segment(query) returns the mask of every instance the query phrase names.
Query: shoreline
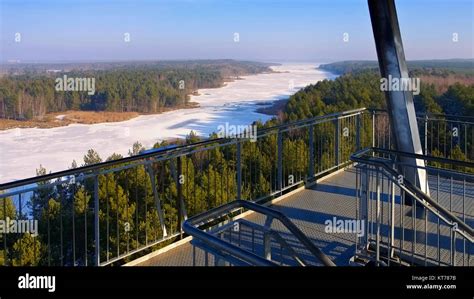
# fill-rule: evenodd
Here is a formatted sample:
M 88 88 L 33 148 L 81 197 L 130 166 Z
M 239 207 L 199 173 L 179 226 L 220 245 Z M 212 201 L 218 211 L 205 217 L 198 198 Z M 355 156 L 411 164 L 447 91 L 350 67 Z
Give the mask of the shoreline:
M 139 142 L 146 148 L 151 148 L 155 144 L 164 140 L 180 139 L 189 135 L 192 130 L 197 135 L 205 138 L 217 130 L 218 125 L 229 121 L 236 125 L 248 125 L 259 119 L 264 122 L 274 117 L 256 112 L 260 108 L 268 108 L 273 102 L 287 98 L 298 90 L 289 90 L 288 85 L 289 80 L 295 80 L 298 85 L 303 86 L 322 80 L 327 77 L 316 70 L 312 64 L 302 66 L 285 65 L 274 69 L 278 71 L 289 71 L 285 73 L 248 76 L 229 84 L 226 88 L 199 89 L 200 97 L 191 97 L 190 101 L 198 103 L 200 108 L 192 109 L 179 109 L 156 115 L 144 115 L 122 122 L 96 124 L 92 125 L 76 124 L 54 128 L 50 130 L 24 129 L 19 129 L 0 131 L 2 142 L 2 159 L 0 159 L 0 167 L 4 170 L 0 175 L 0 181 L 7 181 L 27 177 L 35 176 L 35 170 L 39 163 L 49 171 L 54 172 L 68 168 L 73 160 L 81 161 L 89 149 L 95 149 L 104 160 L 115 153 L 125 157 L 135 142 Z M 54 117 L 63 117 L 64 113 L 57 113 Z
M 48 129 L 68 126 L 74 124 L 79 124 L 90 125 L 97 124 L 116 123 L 126 121 L 145 115 L 159 115 L 167 112 L 184 109 L 190 109 L 199 108 L 199 104 L 195 102 L 191 102 L 184 106 L 180 106 L 165 108 L 156 113 L 123 112 L 94 111 L 70 110 L 59 112 L 49 113 L 45 115 L 43 120 L 24 120 L 0 119 L 0 132 L 9 130 L 34 128 L 41 129 Z
M 265 107 L 261 107 L 256 109 L 255 112 L 271 116 L 278 116 L 281 111 L 283 111 L 284 108 L 289 100 L 289 96 L 288 98 L 276 100 L 269 103 Z
M 95 111 L 75 110 L 71 110 L 49 113 L 44 116 L 42 120 L 24 120 L 6 119 L 0 118 L 0 132 L 9 130 L 34 128 L 41 129 L 46 129 L 64 127 L 74 124 L 81 124 L 90 125 L 95 124 L 116 123 L 131 120 L 140 116 L 149 115 L 159 115 L 167 112 L 185 109 L 192 109 L 200 107 L 200 103 L 191 101 L 184 105 L 172 107 L 166 107 L 155 113 L 123 112 Z M 265 71 L 260 73 L 239 75 L 235 77 L 226 77 L 222 83 L 218 86 L 210 89 L 216 89 L 224 87 L 229 83 L 245 79 L 244 77 L 264 74 L 281 73 L 278 71 L 271 70 L 273 71 Z M 206 88 L 197 89 L 185 96 L 189 97 L 198 96 L 203 95 L 198 91 Z

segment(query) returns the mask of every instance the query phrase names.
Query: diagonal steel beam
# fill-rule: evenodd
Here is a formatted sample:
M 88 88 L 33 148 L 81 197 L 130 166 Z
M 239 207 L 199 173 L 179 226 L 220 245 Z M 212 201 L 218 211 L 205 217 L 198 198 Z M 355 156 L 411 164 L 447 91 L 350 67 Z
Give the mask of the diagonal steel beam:
M 161 204 L 161 200 L 158 194 L 158 192 L 156 184 L 156 179 L 154 171 L 152 166 L 150 165 L 146 165 L 145 167 L 149 175 L 154 198 L 156 207 L 160 221 L 163 237 L 167 237 L 167 232 L 165 223 L 165 219 Z
M 394 0 L 368 0 L 369 9 L 372 25 L 381 76 L 387 80 L 391 78 L 398 80 L 402 79 L 409 80 L 409 76 L 400 32 Z M 397 150 L 410 153 L 423 154 L 418 128 L 415 111 L 412 91 L 400 89 L 398 90 L 385 89 L 385 94 L 392 131 L 392 135 L 394 139 Z M 427 194 L 429 193 L 426 171 L 419 168 L 425 166 L 424 160 L 419 159 L 403 157 L 401 161 L 405 166 L 399 171 L 404 175 L 406 179 L 420 187 L 421 190 Z

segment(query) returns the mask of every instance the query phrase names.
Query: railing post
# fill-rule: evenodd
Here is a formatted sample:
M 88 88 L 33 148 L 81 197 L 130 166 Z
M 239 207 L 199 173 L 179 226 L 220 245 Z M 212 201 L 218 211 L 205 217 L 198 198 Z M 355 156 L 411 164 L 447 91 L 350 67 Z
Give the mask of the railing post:
M 393 249 L 395 245 L 395 184 L 392 180 L 391 185 L 391 201 L 390 220 L 391 222 L 390 227 L 391 231 L 390 236 L 391 236 L 390 243 L 390 248 L 391 252 L 389 253 L 391 259 L 393 256 Z
M 360 248 L 364 250 L 367 249 L 369 238 L 369 221 L 368 216 L 369 216 L 368 212 L 370 191 L 369 188 L 370 184 L 369 183 L 368 166 L 363 164 L 360 168 L 361 179 L 360 177 L 361 191 L 359 205 L 360 216 L 359 217 L 359 221 L 363 222 L 363 226 L 365 229 L 365 235 L 364 233 L 365 240 L 360 242 L 361 247 Z
M 428 127 L 427 129 L 428 123 L 428 114 L 425 114 L 424 129 L 424 155 L 428 155 L 428 136 L 427 138 L 428 132 Z
M 452 227 L 451 228 L 451 245 L 452 251 L 451 262 L 451 266 L 456 266 L 456 237 L 457 227 L 457 223 L 454 223 L 456 224 Z
M 182 187 L 181 181 L 182 165 L 181 157 L 179 155 L 177 158 L 176 184 L 177 190 L 177 214 L 178 220 L 177 224 L 180 234 L 180 239 L 182 239 L 182 226 L 183 208 Z
M 270 260 L 271 260 L 271 233 L 269 232 L 264 232 L 264 255 L 265 259 Z
M 377 166 L 376 171 L 376 258 L 377 266 L 379 265 L 380 259 L 380 233 L 381 223 L 380 225 L 381 217 L 381 201 L 380 203 L 381 197 L 381 193 L 380 178 L 381 172 L 380 174 L 380 170 Z
M 338 166 L 339 166 L 339 150 L 340 138 L 339 123 L 339 119 L 337 116 L 335 120 L 334 119 L 335 133 L 334 151 L 335 155 L 335 165 Z
M 375 112 L 376 111 L 372 110 L 372 147 L 375 147 Z
M 94 227 L 95 249 L 95 265 L 98 266 L 100 265 L 100 240 L 99 219 L 99 177 L 97 174 L 94 179 Z
M 271 236 L 272 238 L 271 228 L 274 218 L 271 216 L 267 216 L 265 220 L 264 227 L 265 229 L 263 235 L 264 256 L 266 260 L 271 260 Z
M 314 177 L 315 172 L 314 167 L 314 128 L 312 124 L 309 128 L 309 176 L 308 180 L 312 180 Z
M 361 127 L 361 115 L 362 115 L 361 113 L 356 116 L 356 151 L 360 150 L 361 148 L 360 138 L 361 132 L 360 133 Z
M 214 266 L 226 266 L 226 262 L 224 258 L 221 256 L 217 254 L 214 254 Z
M 278 190 L 282 193 L 283 185 L 283 167 L 282 163 L 283 155 L 283 145 L 282 134 L 281 130 L 278 131 L 277 140 L 277 156 L 278 154 L 277 161 L 277 172 L 278 170 L 277 178 L 278 182 L 277 183 Z
M 237 200 L 241 200 L 242 180 L 241 161 L 241 143 L 239 140 L 236 145 L 237 147 L 236 157 L 237 177 Z

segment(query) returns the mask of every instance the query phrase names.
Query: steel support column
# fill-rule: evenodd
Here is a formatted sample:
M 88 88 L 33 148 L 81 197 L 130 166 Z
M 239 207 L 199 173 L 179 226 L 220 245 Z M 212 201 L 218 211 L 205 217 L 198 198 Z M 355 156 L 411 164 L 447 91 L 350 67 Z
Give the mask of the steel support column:
M 370 14 L 377 53 L 381 76 L 386 79 L 391 78 L 399 80 L 403 78 L 409 81 L 409 76 L 407 68 L 394 0 L 368 0 Z M 412 91 L 404 90 L 392 90 L 388 89 L 385 93 L 387 105 L 393 136 L 397 150 L 410 153 L 423 154 L 418 128 L 413 100 L 413 96 Z M 426 171 L 419 168 L 426 166 L 423 160 L 411 158 L 403 158 L 401 162 L 407 165 L 404 170 L 399 170 L 405 174 L 405 178 L 420 187 L 422 191 L 428 194 L 429 191 L 426 179 Z

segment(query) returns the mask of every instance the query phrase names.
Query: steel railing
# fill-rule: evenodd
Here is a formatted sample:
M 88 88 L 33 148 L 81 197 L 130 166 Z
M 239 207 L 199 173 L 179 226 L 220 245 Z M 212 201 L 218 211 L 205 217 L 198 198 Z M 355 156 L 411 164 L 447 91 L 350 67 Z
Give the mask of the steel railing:
M 184 231 L 193 237 L 193 262 L 196 266 L 196 247 L 200 248 L 205 251 L 204 265 L 208 265 L 209 259 L 207 255 L 209 251 L 214 257 L 214 264 L 219 265 L 241 265 L 272 266 L 285 264 L 285 251 L 288 258 L 292 259 L 298 265 L 305 266 L 309 264 L 281 235 L 279 230 L 272 228 L 272 222 L 279 221 L 290 234 L 315 258 L 325 266 L 335 266 L 335 264 L 282 213 L 278 211 L 249 201 L 237 200 L 191 218 L 184 222 Z M 227 216 L 240 209 L 252 211 L 264 216 L 264 225 L 259 224 L 242 219 L 228 221 Z M 245 227 L 250 228 L 247 245 L 243 246 L 242 233 Z M 279 255 L 273 254 L 273 240 L 279 247 Z M 237 235 L 238 244 L 233 244 L 232 233 Z M 263 232 L 261 238 L 255 238 L 255 231 Z M 261 251 L 256 250 L 256 243 L 261 243 Z M 203 225 L 206 229 L 202 229 Z
M 463 161 L 405 153 L 391 150 L 373 148 L 361 151 L 353 155 L 352 160 L 357 163 L 357 178 L 358 220 L 365 222 L 366 234 L 358 240 L 356 256 L 374 259 L 376 263 L 388 264 L 392 263 L 428 265 L 474 265 L 471 259 L 474 237 L 474 175 L 468 172 L 474 170 L 474 163 Z M 417 182 L 411 182 L 405 179 L 407 172 L 417 170 L 422 169 L 428 174 L 429 194 L 424 193 Z M 425 167 L 415 167 L 399 163 L 401 155 L 424 160 L 429 165 Z
M 373 146 L 391 148 L 389 119 L 383 111 L 362 109 L 354 110 L 326 115 L 271 127 L 259 126 L 256 141 L 243 138 L 212 138 L 197 143 L 178 145 L 152 150 L 129 157 L 0 184 L 0 220 L 32 220 L 38 223 L 38 236 L 33 238 L 30 233 L 17 233 L 5 232 L 0 235 L 0 265 L 105 265 L 124 262 L 163 246 L 183 236 L 182 223 L 187 218 L 235 200 L 249 200 L 261 203 L 270 200 L 351 163 L 350 157 L 356 151 Z M 448 137 L 440 137 L 441 132 L 453 132 L 452 125 L 446 125 L 447 130 L 431 134 L 432 124 L 440 122 L 441 116 L 435 118 L 420 115 L 419 120 L 429 125 L 420 128 L 432 154 L 463 159 L 472 159 L 474 129 L 471 118 L 455 119 L 462 128 L 450 147 L 445 141 Z M 454 117 L 444 117 L 448 121 L 454 121 Z
M 317 178 L 350 163 L 350 153 L 365 146 L 369 129 L 366 108 L 312 118 L 268 128 L 260 126 L 256 141 L 240 138 L 222 138 L 205 140 L 201 142 L 152 150 L 133 156 L 11 182 L 0 185 L 0 219 L 32 220 L 38 223 L 38 236 L 33 238 L 30 233 L 0 233 L 0 265 L 105 265 L 124 262 L 168 244 L 183 235 L 182 222 L 189 216 L 194 216 L 226 203 L 236 200 L 249 200 L 261 202 L 277 197 Z
M 474 161 L 474 117 L 425 113 L 419 113 L 417 116 L 418 127 L 424 154 L 430 156 L 449 158 L 456 160 L 467 160 Z M 366 112 L 370 115 L 372 126 L 371 135 L 372 144 L 368 146 L 376 148 L 395 149 L 388 115 L 385 110 L 372 109 Z

